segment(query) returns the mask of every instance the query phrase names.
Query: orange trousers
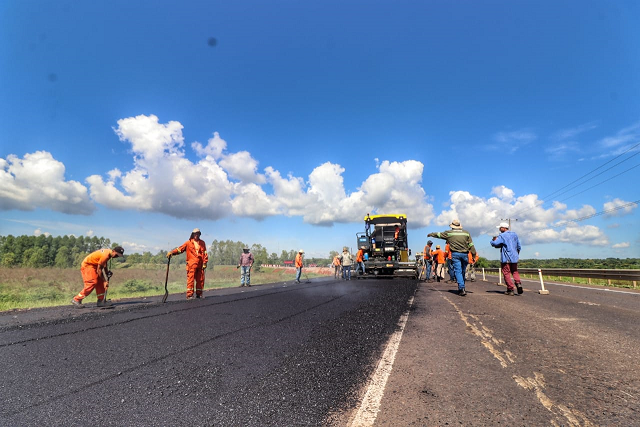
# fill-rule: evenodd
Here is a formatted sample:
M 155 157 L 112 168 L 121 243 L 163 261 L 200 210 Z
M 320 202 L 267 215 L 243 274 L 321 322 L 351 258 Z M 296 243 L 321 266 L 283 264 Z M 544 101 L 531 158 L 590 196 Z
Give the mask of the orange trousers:
M 196 286 L 196 294 L 201 296 L 203 292 L 205 275 L 201 265 L 198 266 L 187 266 L 187 292 L 186 294 L 187 298 L 192 297 L 194 293 L 194 281 Z
M 103 276 L 98 274 L 97 269 L 93 266 L 86 266 L 81 268 L 81 273 L 84 283 L 84 289 L 74 298 L 78 301 L 81 301 L 91 293 L 95 288 L 98 300 L 103 300 L 105 292 L 105 282 Z

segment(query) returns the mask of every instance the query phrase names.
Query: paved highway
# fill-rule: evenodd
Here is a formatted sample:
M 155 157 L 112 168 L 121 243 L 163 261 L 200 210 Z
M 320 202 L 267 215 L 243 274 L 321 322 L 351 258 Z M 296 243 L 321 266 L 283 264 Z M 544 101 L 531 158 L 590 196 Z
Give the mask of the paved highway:
M 525 294 L 512 297 L 503 296 L 504 287 L 492 282 L 469 283 L 467 297 L 458 297 L 453 284 L 421 283 L 406 279 L 345 281 L 316 279 L 298 286 L 291 283 L 208 291 L 206 300 L 182 301 L 183 295 L 172 295 L 167 305 L 158 303 L 159 298 L 118 302 L 114 310 L 54 308 L 0 314 L 0 361 L 4 370 L 0 391 L 0 425 L 219 425 L 223 426 L 306 425 L 576 425 L 640 425 L 640 371 L 637 366 L 640 340 L 640 294 L 546 284 L 550 295 L 537 295 L 538 283 L 525 281 Z

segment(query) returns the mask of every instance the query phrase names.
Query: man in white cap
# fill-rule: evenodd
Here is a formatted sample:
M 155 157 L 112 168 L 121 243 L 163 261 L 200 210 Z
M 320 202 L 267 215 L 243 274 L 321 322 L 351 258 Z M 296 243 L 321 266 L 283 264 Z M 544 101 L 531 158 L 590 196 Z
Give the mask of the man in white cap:
M 454 272 L 458 286 L 458 294 L 461 296 L 466 296 L 464 274 L 468 261 L 468 257 L 469 251 L 475 258 L 476 250 L 469 232 L 463 229 L 459 220 L 455 219 L 450 224 L 451 230 L 440 232 L 429 233 L 427 236 L 446 240 L 449 245 Z
M 518 294 L 522 294 L 523 290 L 520 277 L 517 268 L 517 264 L 519 260 L 519 255 L 521 248 L 521 244 L 516 233 L 509 230 L 509 223 L 503 222 L 497 227 L 501 233 L 499 236 L 494 236 L 490 244 L 494 247 L 499 248 L 501 252 L 501 269 L 507 286 L 507 290 L 504 295 L 513 296 L 516 288 Z M 513 281 L 510 277 L 513 276 Z
M 196 298 L 204 298 L 203 292 L 204 286 L 205 271 L 207 267 L 208 259 L 208 255 L 205 242 L 200 239 L 201 233 L 199 229 L 195 228 L 192 232 L 188 241 L 167 253 L 167 258 L 180 253 L 186 252 L 187 272 L 187 289 L 186 296 L 188 300 Z M 196 294 L 194 297 L 194 280 L 196 285 Z
M 301 283 L 300 280 L 301 275 L 303 266 L 303 260 L 304 250 L 300 249 L 297 254 L 295 258 L 296 276 L 295 282 L 297 283 Z

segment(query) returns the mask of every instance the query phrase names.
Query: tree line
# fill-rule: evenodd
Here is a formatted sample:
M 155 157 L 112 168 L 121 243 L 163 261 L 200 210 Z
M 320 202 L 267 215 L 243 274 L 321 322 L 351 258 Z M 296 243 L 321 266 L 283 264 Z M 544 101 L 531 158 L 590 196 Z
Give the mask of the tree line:
M 4 267 L 13 267 L 36 268 L 46 267 L 69 268 L 75 267 L 79 268 L 85 256 L 93 251 L 103 248 L 111 248 L 120 245 L 105 237 L 66 236 L 16 236 L 0 236 L 0 265 Z M 209 261 L 210 265 L 236 265 L 245 247 L 249 247 L 253 254 L 256 266 L 268 264 L 282 265 L 286 261 L 294 261 L 297 250 L 282 250 L 279 256 L 276 252 L 268 253 L 267 249 L 260 244 L 248 245 L 241 241 L 221 240 L 215 240 L 208 245 Z M 150 251 L 140 253 L 125 254 L 125 258 L 117 258 L 112 261 L 127 266 L 149 264 L 161 264 L 167 262 L 166 255 L 168 251 L 160 251 L 154 255 Z M 332 258 L 331 253 L 328 258 L 305 258 L 305 265 L 326 265 L 330 263 Z M 186 264 L 186 254 L 181 254 L 172 258 L 172 264 Z
M 66 268 L 79 267 L 86 255 L 101 248 L 112 248 L 119 245 L 107 238 L 66 235 L 57 237 L 41 235 L 37 236 L 9 236 L 0 236 L 0 265 L 4 267 L 17 267 L 32 268 L 49 267 Z M 240 241 L 223 240 L 214 240 L 208 247 L 210 265 L 237 265 L 244 247 L 249 247 L 254 256 L 256 266 L 268 264 L 281 265 L 286 261 L 294 261 L 297 250 L 282 250 L 280 254 L 274 252 L 270 253 L 260 244 L 248 245 Z M 521 259 L 518 264 L 520 268 L 553 268 L 610 269 L 640 269 L 640 259 L 636 258 L 577 259 L 569 258 L 557 259 Z M 123 266 L 160 264 L 167 262 L 166 257 L 167 251 L 160 251 L 154 255 L 149 251 L 141 253 L 125 254 L 125 258 L 117 258 L 113 260 Z M 338 253 L 332 250 L 327 258 L 305 258 L 305 265 L 327 266 Z M 488 260 L 481 257 L 477 267 L 500 268 L 499 260 Z M 172 264 L 186 264 L 185 253 L 172 258 Z

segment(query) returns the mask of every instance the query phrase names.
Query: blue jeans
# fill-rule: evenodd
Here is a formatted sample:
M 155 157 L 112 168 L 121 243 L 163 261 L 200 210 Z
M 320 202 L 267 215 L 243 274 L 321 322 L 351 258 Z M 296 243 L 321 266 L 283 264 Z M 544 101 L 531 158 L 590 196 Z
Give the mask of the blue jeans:
M 347 265 L 343 266 L 343 279 L 350 280 L 351 276 L 351 265 Z
M 296 270 L 296 279 L 294 279 L 298 282 L 300 281 L 300 277 L 302 272 L 302 267 L 297 267 Z
M 250 271 L 251 267 L 249 266 L 241 266 L 241 285 L 249 285 L 250 283 Z
M 465 288 L 464 273 L 466 269 L 468 262 L 468 253 L 456 252 L 452 252 L 452 263 L 454 272 L 458 285 L 459 290 Z
M 366 270 L 365 269 L 365 263 L 363 262 L 358 262 L 356 268 L 356 275 L 358 271 L 358 270 L 362 269 L 362 274 L 365 274 Z
M 426 279 L 429 280 L 431 276 L 432 266 L 432 261 L 428 260 L 430 261 L 426 261 Z

